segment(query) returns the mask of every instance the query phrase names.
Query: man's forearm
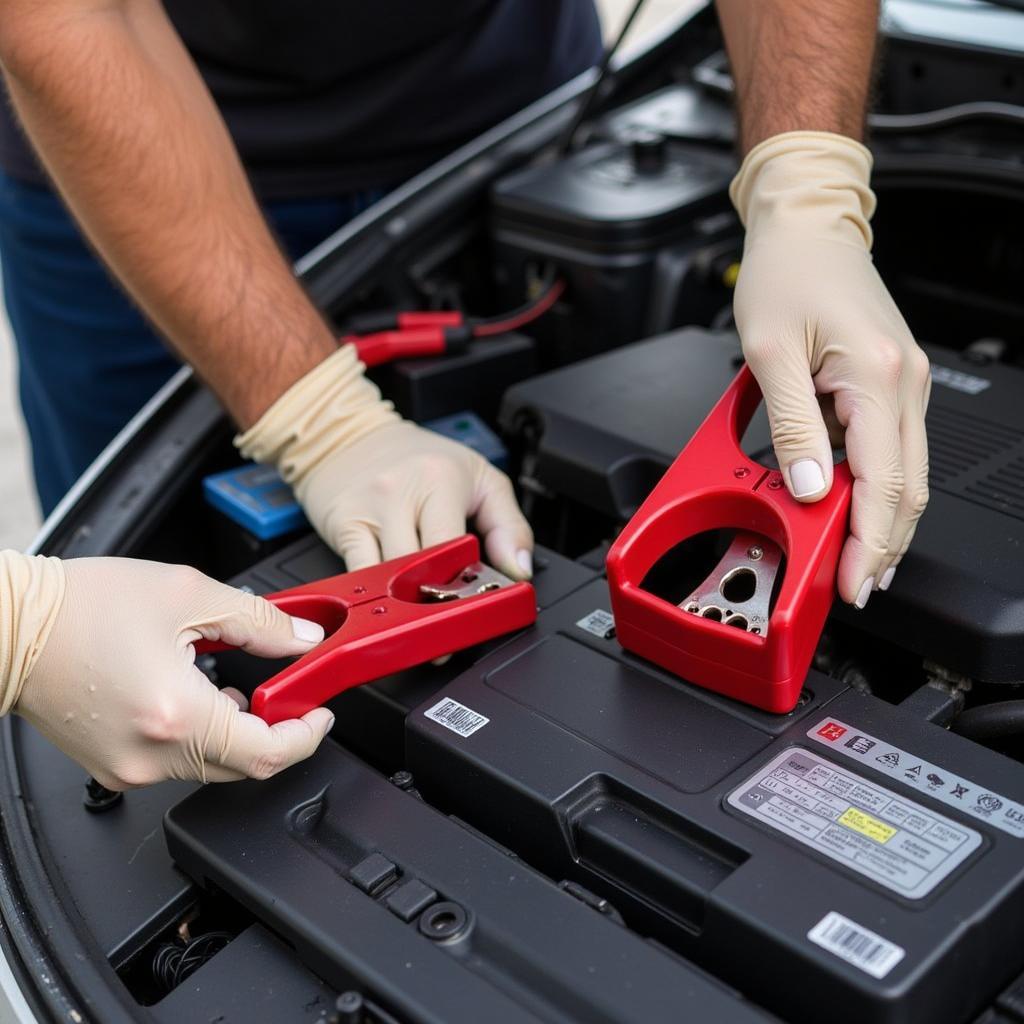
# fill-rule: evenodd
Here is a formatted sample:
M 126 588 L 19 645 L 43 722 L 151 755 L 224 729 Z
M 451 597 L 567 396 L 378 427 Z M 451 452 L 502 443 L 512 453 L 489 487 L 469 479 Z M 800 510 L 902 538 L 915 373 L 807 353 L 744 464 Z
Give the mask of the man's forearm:
M 744 153 L 768 137 L 793 130 L 815 130 L 839 133 L 858 140 L 862 138 L 878 21 L 878 0 L 734 0 L 716 0 L 736 87 L 741 129 L 741 148 Z
M 243 427 L 250 426 L 282 392 L 335 349 L 333 336 L 294 278 L 258 208 L 225 125 L 195 67 L 157 0 L 5 0 L 0 16 L 0 58 L 15 107 L 43 161 L 94 246 L 163 335 L 208 380 Z

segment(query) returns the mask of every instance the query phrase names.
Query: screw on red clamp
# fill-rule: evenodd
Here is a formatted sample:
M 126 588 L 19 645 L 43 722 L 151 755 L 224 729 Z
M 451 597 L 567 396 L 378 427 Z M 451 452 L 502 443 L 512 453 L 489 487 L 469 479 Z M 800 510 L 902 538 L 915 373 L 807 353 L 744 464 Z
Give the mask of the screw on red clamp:
M 748 368 L 744 366 L 710 414 L 614 543 L 606 561 L 617 634 L 622 646 L 691 682 L 773 712 L 788 712 L 795 706 L 834 594 L 836 567 L 846 534 L 852 479 L 847 463 L 836 464 L 830 493 L 817 503 L 801 503 L 790 497 L 780 473 L 752 461 L 741 451 L 740 440 L 762 398 L 757 383 Z M 722 528 L 737 532 L 717 569 L 678 606 L 643 588 L 646 577 L 664 556 L 683 541 Z M 769 604 L 782 557 L 787 563 L 773 608 Z
M 529 583 L 515 582 L 480 562 L 479 541 L 468 535 L 382 564 L 267 595 L 267 599 L 287 613 L 317 622 L 325 628 L 326 640 L 254 690 L 249 709 L 270 724 L 300 716 L 346 690 L 494 638 L 532 623 L 536 618 L 535 590 Z M 196 643 L 196 654 L 228 649 L 225 644 Z

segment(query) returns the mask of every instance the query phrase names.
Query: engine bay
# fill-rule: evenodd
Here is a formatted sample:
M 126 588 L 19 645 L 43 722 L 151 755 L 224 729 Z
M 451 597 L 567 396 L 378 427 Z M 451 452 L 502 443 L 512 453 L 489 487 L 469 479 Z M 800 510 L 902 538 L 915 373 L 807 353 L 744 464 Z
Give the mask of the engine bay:
M 11 795 L 25 826 L 23 862 L 72 917 L 43 927 L 95 955 L 98 1019 L 339 1021 L 670 1021 L 915 1024 L 1024 1021 L 1024 291 L 1024 176 L 1019 123 L 983 117 L 932 124 L 934 109 L 992 98 L 1024 104 L 1024 54 L 966 49 L 890 26 L 876 116 L 876 264 L 933 365 L 928 416 L 931 502 L 894 584 L 860 612 L 835 602 L 795 710 L 773 715 L 695 686 L 625 650 L 617 641 L 603 564 L 608 548 L 732 380 L 743 360 L 730 309 L 743 235 L 726 193 L 735 165 L 728 75 L 708 10 L 638 62 L 568 148 L 554 106 L 505 166 L 472 154 L 461 185 L 420 186 L 421 203 L 312 256 L 300 270 L 340 334 L 381 310 L 455 311 L 496 322 L 560 287 L 549 307 L 445 356 L 393 361 L 370 372 L 403 415 L 479 445 L 511 476 L 536 537 L 536 625 L 452 657 L 353 689 L 332 702 L 337 725 L 315 757 L 268 781 L 201 787 L 167 784 L 118 796 L 86 784 L 80 769 L 19 720 L 4 742 L 18 768 Z M 258 537 L 204 498 L 203 479 L 240 467 L 226 418 L 211 395 L 192 381 L 160 399 L 101 483 L 100 517 L 81 495 L 51 553 L 118 553 L 186 562 L 258 594 L 341 573 L 343 564 L 301 521 L 273 538 Z M 719 530 L 674 549 L 645 585 L 677 604 L 706 576 L 733 538 Z M 201 657 L 208 676 L 249 693 L 282 666 L 234 652 Z M 743 437 L 743 451 L 769 468 L 773 457 L 763 412 Z M 969 62 L 961 93 L 950 94 L 949 62 Z

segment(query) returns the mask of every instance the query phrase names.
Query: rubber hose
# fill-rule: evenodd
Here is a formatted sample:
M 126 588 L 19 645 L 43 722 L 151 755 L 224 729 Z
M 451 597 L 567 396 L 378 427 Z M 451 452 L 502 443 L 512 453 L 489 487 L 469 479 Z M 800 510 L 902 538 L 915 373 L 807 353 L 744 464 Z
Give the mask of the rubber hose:
M 1010 700 L 973 707 L 963 712 L 953 721 L 950 727 L 951 731 L 976 741 L 982 742 L 1024 735 L 1024 700 Z

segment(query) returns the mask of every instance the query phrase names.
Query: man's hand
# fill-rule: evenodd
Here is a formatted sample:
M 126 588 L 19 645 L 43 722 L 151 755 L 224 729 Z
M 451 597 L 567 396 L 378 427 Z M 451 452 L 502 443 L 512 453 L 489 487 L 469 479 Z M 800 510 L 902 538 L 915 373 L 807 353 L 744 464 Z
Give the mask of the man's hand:
M 513 578 L 528 578 L 532 572 L 530 528 L 519 511 L 509 478 L 472 450 L 404 420 L 384 427 L 348 447 L 341 447 L 318 467 L 301 488 L 302 503 L 324 538 L 343 556 L 350 571 L 448 540 L 465 534 L 467 518 L 474 519 L 490 562 Z
M 740 150 L 748 154 L 729 192 L 748 232 L 734 306 L 745 355 L 764 392 L 776 449 L 789 490 L 801 500 L 814 501 L 827 494 L 833 476 L 826 418 L 837 442 L 843 437 L 855 479 L 851 526 L 838 574 L 840 595 L 861 608 L 874 588 L 887 589 L 927 501 L 927 449 L 924 421 L 930 383 L 927 362 L 872 264 L 870 220 L 876 202 L 869 186 L 871 156 L 858 142 L 863 129 L 878 20 L 878 0 L 757 0 L 716 0 L 728 50 L 739 110 Z
M 509 479 L 471 449 L 400 419 L 375 386 L 364 377 L 353 347 L 346 345 L 287 391 L 248 432 L 235 439 L 244 456 L 275 465 L 293 489 L 319 535 L 342 555 L 351 571 L 462 535 L 468 519 L 474 519 L 491 563 L 514 579 L 531 576 L 532 531 L 518 508 Z
M 874 587 L 887 588 L 928 500 L 928 456 L 924 420 L 930 385 L 929 366 L 871 262 L 869 220 L 875 200 L 868 186 L 871 158 L 865 147 L 840 135 L 794 131 L 763 142 L 751 151 L 733 184 L 732 196 L 748 230 L 734 306 L 745 355 L 763 390 L 776 453 L 791 493 L 804 502 L 825 496 L 832 482 L 832 448 L 819 397 L 842 434 L 854 482 L 851 528 L 839 568 L 839 588 L 842 598 L 862 608 Z
M 195 667 L 193 643 L 201 638 L 223 641 L 264 657 L 302 655 L 324 636 L 320 626 L 288 616 L 266 601 L 214 581 L 191 568 L 117 558 L 91 558 L 63 562 L 66 584 L 42 650 L 22 685 L 14 709 L 108 788 L 119 790 L 172 779 L 220 782 L 250 777 L 264 779 L 313 753 L 334 722 L 326 707 L 272 726 L 245 711 L 246 701 L 237 690 L 219 690 Z

